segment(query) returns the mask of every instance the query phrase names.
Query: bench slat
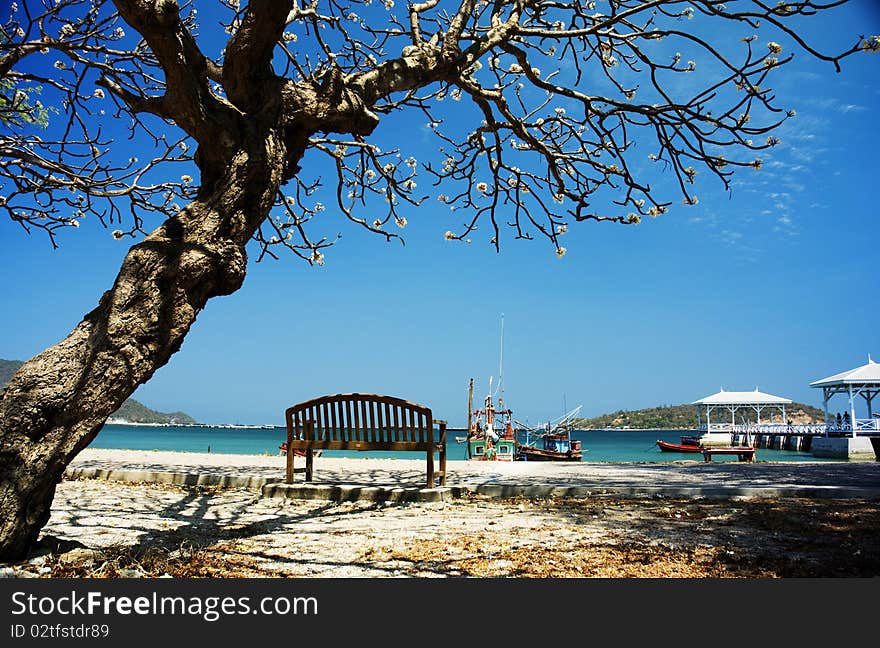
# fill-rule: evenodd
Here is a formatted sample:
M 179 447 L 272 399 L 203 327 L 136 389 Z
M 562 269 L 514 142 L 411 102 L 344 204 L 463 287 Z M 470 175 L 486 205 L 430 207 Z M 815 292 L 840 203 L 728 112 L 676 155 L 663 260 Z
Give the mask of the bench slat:
M 367 401 L 367 407 L 369 416 L 370 426 L 370 441 L 373 442 L 379 441 L 378 434 L 378 429 L 376 424 L 375 401 Z
M 386 402 L 383 404 L 384 410 L 385 438 L 383 439 L 387 442 L 392 440 L 393 433 L 391 427 L 391 408 L 390 403 Z

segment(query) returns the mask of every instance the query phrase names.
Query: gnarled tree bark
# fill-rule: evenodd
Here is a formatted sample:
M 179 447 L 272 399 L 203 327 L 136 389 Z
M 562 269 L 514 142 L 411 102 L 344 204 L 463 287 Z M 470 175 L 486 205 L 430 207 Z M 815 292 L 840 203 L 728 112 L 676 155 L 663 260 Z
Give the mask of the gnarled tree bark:
M 176 352 L 193 323 L 210 298 L 235 292 L 244 280 L 247 260 L 245 246 L 268 213 L 282 180 L 286 160 L 302 155 L 302 150 L 289 152 L 275 133 L 233 154 L 227 171 L 207 192 L 129 251 L 113 286 L 66 339 L 27 362 L 6 386 L 0 407 L 0 560 L 12 560 L 24 556 L 48 519 L 55 488 L 69 462 L 94 439 L 108 416 Z

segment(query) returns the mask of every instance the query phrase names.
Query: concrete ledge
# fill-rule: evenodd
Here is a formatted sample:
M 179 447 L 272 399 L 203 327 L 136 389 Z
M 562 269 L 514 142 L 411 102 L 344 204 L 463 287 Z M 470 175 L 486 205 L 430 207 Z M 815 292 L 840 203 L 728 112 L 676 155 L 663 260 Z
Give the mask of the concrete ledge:
M 72 479 L 102 479 L 111 481 L 130 482 L 144 482 L 170 484 L 181 486 L 214 486 L 230 488 L 244 488 L 258 490 L 270 483 L 281 481 L 281 477 L 265 477 L 249 475 L 228 475 L 212 473 L 196 473 L 124 469 L 70 468 L 65 473 L 65 477 Z
M 433 488 L 399 487 L 378 487 L 355 485 L 339 485 L 270 483 L 262 487 L 263 497 L 336 501 L 411 502 L 435 502 L 448 501 L 454 497 L 453 489 L 448 487 Z
M 863 436 L 855 437 L 814 437 L 811 446 L 811 455 L 818 457 L 841 459 L 855 459 L 876 460 L 877 456 L 870 438 Z
M 759 487 L 695 486 L 622 486 L 600 487 L 581 486 L 563 487 L 548 485 L 501 485 L 485 484 L 476 486 L 466 486 L 460 489 L 454 487 L 452 492 L 463 491 L 479 496 L 499 498 L 525 497 L 530 498 L 582 498 L 605 497 L 635 498 L 654 497 L 683 498 L 727 499 L 735 497 L 764 498 L 782 498 L 786 497 L 824 499 L 871 499 L 880 498 L 880 488 L 841 487 L 833 486 L 785 486 Z

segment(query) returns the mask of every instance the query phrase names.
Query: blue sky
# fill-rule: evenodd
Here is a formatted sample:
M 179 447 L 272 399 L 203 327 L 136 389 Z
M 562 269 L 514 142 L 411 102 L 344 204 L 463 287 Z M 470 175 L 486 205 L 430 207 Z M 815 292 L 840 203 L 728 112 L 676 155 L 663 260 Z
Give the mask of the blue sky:
M 868 352 L 880 359 L 876 189 L 880 143 L 880 54 L 846 58 L 842 73 L 801 53 L 773 84 L 782 105 L 798 112 L 781 130 L 782 145 L 763 155 L 763 170 L 738 170 L 729 194 L 714 182 L 699 185 L 700 204 L 686 208 L 675 202 L 667 215 L 633 226 L 587 223 L 573 225 L 566 237 L 567 256 L 559 260 L 547 241 L 517 241 L 507 235 L 497 255 L 481 229 L 470 246 L 443 240 L 443 232 L 460 224 L 461 218 L 433 199 L 407 213 L 406 245 L 385 241 L 328 219 L 329 231 L 343 233 L 323 267 L 312 267 L 291 257 L 257 263 L 253 248 L 248 276 L 240 292 L 208 303 L 177 355 L 133 396 L 157 410 L 183 410 L 204 422 L 280 423 L 288 405 L 322 394 L 351 391 L 385 393 L 424 403 L 455 425 L 465 420 L 468 379 L 474 377 L 477 397 L 486 392 L 489 375 L 498 376 L 500 323 L 504 314 L 504 380 L 506 401 L 519 419 L 537 423 L 581 403 L 584 415 L 692 401 L 719 390 L 755 389 L 821 406 L 821 395 L 807 385 L 812 381 L 865 363 Z M 6 316 L 0 323 L 0 358 L 27 359 L 63 338 L 111 285 L 129 243 L 116 241 L 95 223 L 64 234 L 56 251 L 39 235 L 26 236 L 17 225 L 0 221 L 0 284 Z M 880 34 L 880 12 L 871 0 L 858 0 L 809 26 L 808 35 L 824 49 L 846 48 L 858 35 Z M 437 148 L 418 116 L 381 124 L 374 138 L 385 147 L 401 144 L 400 132 L 409 133 L 401 153 L 422 158 Z

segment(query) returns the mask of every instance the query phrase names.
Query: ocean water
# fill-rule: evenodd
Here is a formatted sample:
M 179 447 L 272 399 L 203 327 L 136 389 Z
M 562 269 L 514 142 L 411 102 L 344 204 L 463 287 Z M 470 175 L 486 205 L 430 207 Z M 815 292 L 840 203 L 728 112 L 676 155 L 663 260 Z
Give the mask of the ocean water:
M 226 454 L 278 454 L 280 444 L 286 440 L 286 431 L 282 428 L 257 429 L 241 428 L 113 425 L 105 426 L 89 447 L 96 448 L 178 451 L 183 452 L 210 452 Z M 700 454 L 661 452 L 655 443 L 657 439 L 675 443 L 680 442 L 680 436 L 689 431 L 649 430 L 627 431 L 597 430 L 573 431 L 573 438 L 581 440 L 584 462 L 648 462 L 703 461 Z M 829 461 L 814 457 L 810 453 L 759 448 L 756 452 L 755 459 L 762 462 Z M 391 452 L 325 451 L 324 456 L 334 456 L 414 458 L 415 454 L 407 452 Z M 449 432 L 447 438 L 447 460 L 467 460 L 467 444 L 455 442 L 456 436 L 463 436 L 464 432 Z M 734 457 L 715 457 L 712 461 L 737 461 Z

